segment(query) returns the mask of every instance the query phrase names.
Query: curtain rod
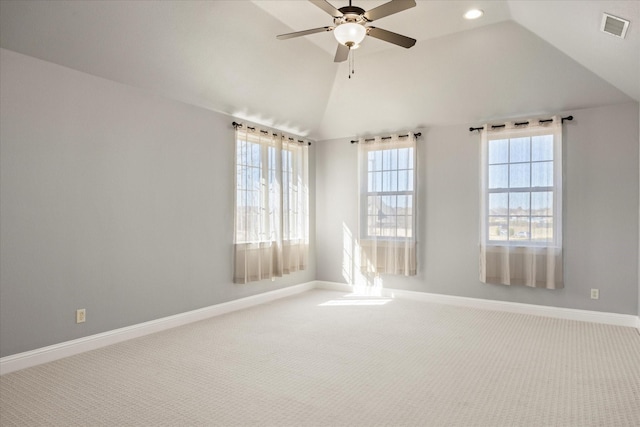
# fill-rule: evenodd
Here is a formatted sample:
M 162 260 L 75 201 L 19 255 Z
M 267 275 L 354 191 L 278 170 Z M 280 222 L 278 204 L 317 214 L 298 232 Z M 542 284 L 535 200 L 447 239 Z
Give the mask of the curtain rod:
M 233 120 L 232 125 L 235 129 L 240 128 L 244 126 L 242 123 L 238 123 L 234 121 Z M 247 126 L 247 129 L 254 131 L 256 130 L 255 127 L 251 127 Z M 264 134 L 268 134 L 269 132 L 265 130 L 260 130 L 260 132 Z M 295 141 L 295 138 L 291 137 L 286 138 L 290 141 Z M 303 143 L 306 141 L 302 140 L 297 140 L 298 143 Z M 272 136 L 278 136 L 281 134 L 275 133 L 273 133 Z M 312 143 L 308 141 L 307 142 L 308 146 L 312 145 Z
M 417 138 L 421 136 L 421 135 L 420 131 L 419 133 L 415 133 L 413 134 L 415 138 Z M 392 136 L 388 136 L 386 137 L 382 137 L 381 140 L 387 140 L 392 138 Z M 370 138 L 363 141 L 368 142 L 373 141 L 376 139 L 374 138 Z M 358 143 L 358 141 L 356 140 L 350 140 L 351 144 Z M 406 134 L 404 135 L 400 135 L 397 137 L 408 137 L 409 135 L 410 134 Z
M 529 123 L 531 122 L 528 121 L 524 122 L 516 122 L 515 121 L 514 126 L 525 126 L 531 124 Z M 572 115 L 569 116 L 561 118 L 561 123 L 564 123 L 565 120 L 570 121 L 574 120 Z M 471 132 L 476 131 L 480 131 L 484 129 L 484 127 L 470 127 L 469 130 Z M 499 125 L 491 125 L 491 129 L 502 128 L 506 126 L 506 124 L 503 124 Z M 539 120 L 538 123 L 544 123 L 551 122 L 554 120 L 552 119 L 542 119 L 544 120 Z

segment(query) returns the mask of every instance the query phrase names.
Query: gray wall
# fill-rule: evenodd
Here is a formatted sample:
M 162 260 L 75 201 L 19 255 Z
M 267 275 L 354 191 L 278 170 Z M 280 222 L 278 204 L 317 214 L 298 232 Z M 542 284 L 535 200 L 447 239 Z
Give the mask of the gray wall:
M 469 125 L 424 129 L 418 142 L 419 156 L 419 273 L 414 277 L 382 276 L 383 286 L 389 288 L 627 314 L 638 314 L 638 128 L 639 115 L 637 102 L 606 107 L 571 111 L 576 120 L 565 123 L 565 226 L 564 231 L 565 265 L 565 289 L 552 290 L 484 284 L 478 281 L 479 197 L 479 135 L 468 131 Z M 349 143 L 349 139 L 320 141 L 316 148 L 317 222 L 317 279 L 347 283 L 352 280 L 348 258 L 351 235 L 357 235 L 357 182 L 356 165 L 357 147 Z M 600 288 L 600 300 L 590 300 L 590 288 Z
M 242 285 L 232 284 L 232 260 L 234 136 L 230 117 L 151 95 L 142 91 L 2 49 L 0 61 L 0 255 L 0 356 L 5 356 L 315 279 L 314 250 L 309 270 L 276 280 Z M 310 154 L 311 213 L 314 209 L 313 147 Z M 87 308 L 87 323 L 75 325 L 75 309 Z M 314 215 L 310 219 L 313 249 Z

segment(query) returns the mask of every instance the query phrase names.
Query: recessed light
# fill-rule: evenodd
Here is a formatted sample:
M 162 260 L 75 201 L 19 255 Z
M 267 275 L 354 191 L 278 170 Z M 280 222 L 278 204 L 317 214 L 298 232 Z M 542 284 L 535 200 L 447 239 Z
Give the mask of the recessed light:
M 470 20 L 476 19 L 481 17 L 484 13 L 482 10 L 478 9 L 471 9 L 464 14 L 464 18 Z

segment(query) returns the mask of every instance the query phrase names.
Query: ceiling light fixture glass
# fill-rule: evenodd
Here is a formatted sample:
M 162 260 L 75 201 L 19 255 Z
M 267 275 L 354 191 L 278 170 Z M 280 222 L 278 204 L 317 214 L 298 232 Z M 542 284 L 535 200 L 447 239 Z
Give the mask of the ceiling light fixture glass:
M 366 29 L 363 25 L 356 23 L 351 22 L 347 22 L 337 26 L 333 32 L 335 37 L 338 42 L 352 49 L 357 48 L 360 43 L 362 42 L 366 35 Z
M 478 9 L 471 9 L 464 14 L 464 18 L 470 20 L 477 19 L 481 17 L 484 13 L 482 10 Z

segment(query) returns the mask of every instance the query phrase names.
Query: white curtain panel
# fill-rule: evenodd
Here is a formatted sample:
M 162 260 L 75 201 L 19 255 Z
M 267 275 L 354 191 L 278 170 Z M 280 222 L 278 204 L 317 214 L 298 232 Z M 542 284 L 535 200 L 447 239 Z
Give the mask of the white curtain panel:
M 416 275 L 417 269 L 416 241 L 417 171 L 416 139 L 413 133 L 394 135 L 390 137 L 360 138 L 358 142 L 359 188 L 359 218 L 358 263 L 362 273 L 369 278 L 382 274 L 388 274 L 410 276 Z
M 529 120 L 527 125 L 511 122 L 498 129 L 486 124 L 482 130 L 481 165 L 480 282 L 487 283 L 527 286 L 554 289 L 563 288 L 562 209 L 562 122 L 560 117 L 553 117 L 551 122 Z
M 308 258 L 308 145 L 294 137 L 275 133 L 271 130 L 244 126 L 236 128 L 235 220 L 234 225 L 234 283 L 244 283 L 277 277 L 307 268 Z

